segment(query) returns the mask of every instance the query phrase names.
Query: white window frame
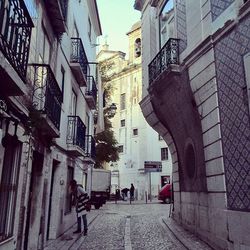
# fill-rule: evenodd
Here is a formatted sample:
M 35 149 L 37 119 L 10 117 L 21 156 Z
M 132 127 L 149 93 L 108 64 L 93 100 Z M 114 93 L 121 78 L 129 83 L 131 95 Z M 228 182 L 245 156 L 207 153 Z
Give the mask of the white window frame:
M 169 157 L 168 153 L 169 155 L 168 148 L 166 147 L 162 148 L 161 149 L 161 159 L 162 161 L 166 161 L 170 158 Z
M 123 119 L 121 121 L 121 127 L 125 127 L 126 125 L 126 121 L 127 120 Z M 123 123 L 124 120 L 124 125 Z

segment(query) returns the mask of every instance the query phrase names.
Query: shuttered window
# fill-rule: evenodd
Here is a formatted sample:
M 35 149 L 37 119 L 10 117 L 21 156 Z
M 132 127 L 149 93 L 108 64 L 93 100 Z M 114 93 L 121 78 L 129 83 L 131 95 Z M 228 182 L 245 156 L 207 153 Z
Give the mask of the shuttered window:
M 22 144 L 17 141 L 13 143 L 8 142 L 5 148 L 3 166 L 0 187 L 0 242 L 1 242 L 13 236 L 14 220 L 15 216 L 16 204 L 18 185 L 19 174 L 21 154 L 21 146 Z
M 124 94 L 121 94 L 120 103 L 120 109 L 123 110 L 126 108 L 126 102 L 125 104 L 126 98 L 125 92 Z

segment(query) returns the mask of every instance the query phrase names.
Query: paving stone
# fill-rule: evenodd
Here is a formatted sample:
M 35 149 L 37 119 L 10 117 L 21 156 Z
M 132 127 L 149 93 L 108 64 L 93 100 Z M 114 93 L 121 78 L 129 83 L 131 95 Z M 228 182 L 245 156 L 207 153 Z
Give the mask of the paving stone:
M 76 229 L 76 225 L 66 232 L 64 235 L 50 243 L 48 247 L 44 250 L 78 250 L 100 250 L 153 250 L 182 250 L 187 249 L 198 250 L 212 250 L 193 235 L 189 234 L 175 223 L 172 219 L 168 218 L 170 205 L 161 203 L 157 201 L 145 203 L 133 201 L 131 205 L 129 202 L 118 201 L 117 204 L 114 202 L 109 202 L 98 210 L 92 210 L 88 215 L 89 228 L 87 236 L 79 235 L 73 235 L 73 231 Z

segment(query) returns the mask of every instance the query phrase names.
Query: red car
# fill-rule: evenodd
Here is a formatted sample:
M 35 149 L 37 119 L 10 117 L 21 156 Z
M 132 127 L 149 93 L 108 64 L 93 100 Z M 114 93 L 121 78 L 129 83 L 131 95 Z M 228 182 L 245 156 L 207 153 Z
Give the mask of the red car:
M 162 200 L 165 203 L 170 203 L 172 199 L 172 184 L 167 184 L 163 186 L 160 190 L 158 196 L 158 200 Z

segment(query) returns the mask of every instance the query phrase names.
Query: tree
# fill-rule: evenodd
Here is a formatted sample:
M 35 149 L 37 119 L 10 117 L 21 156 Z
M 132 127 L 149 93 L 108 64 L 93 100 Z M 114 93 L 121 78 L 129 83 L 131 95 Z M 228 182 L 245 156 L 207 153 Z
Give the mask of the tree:
M 110 111 L 108 107 L 104 107 L 104 124 L 105 130 L 95 135 L 96 145 L 96 163 L 95 167 L 98 168 L 103 168 L 103 164 L 106 162 L 114 162 L 118 160 L 119 160 L 119 149 L 117 140 L 115 139 L 114 132 L 112 128 L 112 125 L 110 120 L 112 116 L 109 115 L 109 111 Z M 112 78 L 108 72 L 112 68 L 113 64 L 107 61 L 106 61 L 99 63 L 99 68 L 101 76 L 103 86 L 105 91 L 105 95 L 106 101 L 110 101 L 110 98 L 112 94 L 112 85 L 111 87 L 110 81 Z
M 96 144 L 96 168 L 103 168 L 103 163 L 108 162 L 114 162 L 118 160 L 119 160 L 118 145 L 118 143 L 114 136 L 114 132 L 113 132 L 111 123 L 108 117 L 106 115 L 104 118 L 105 129 L 103 132 L 99 133 L 95 136 Z

